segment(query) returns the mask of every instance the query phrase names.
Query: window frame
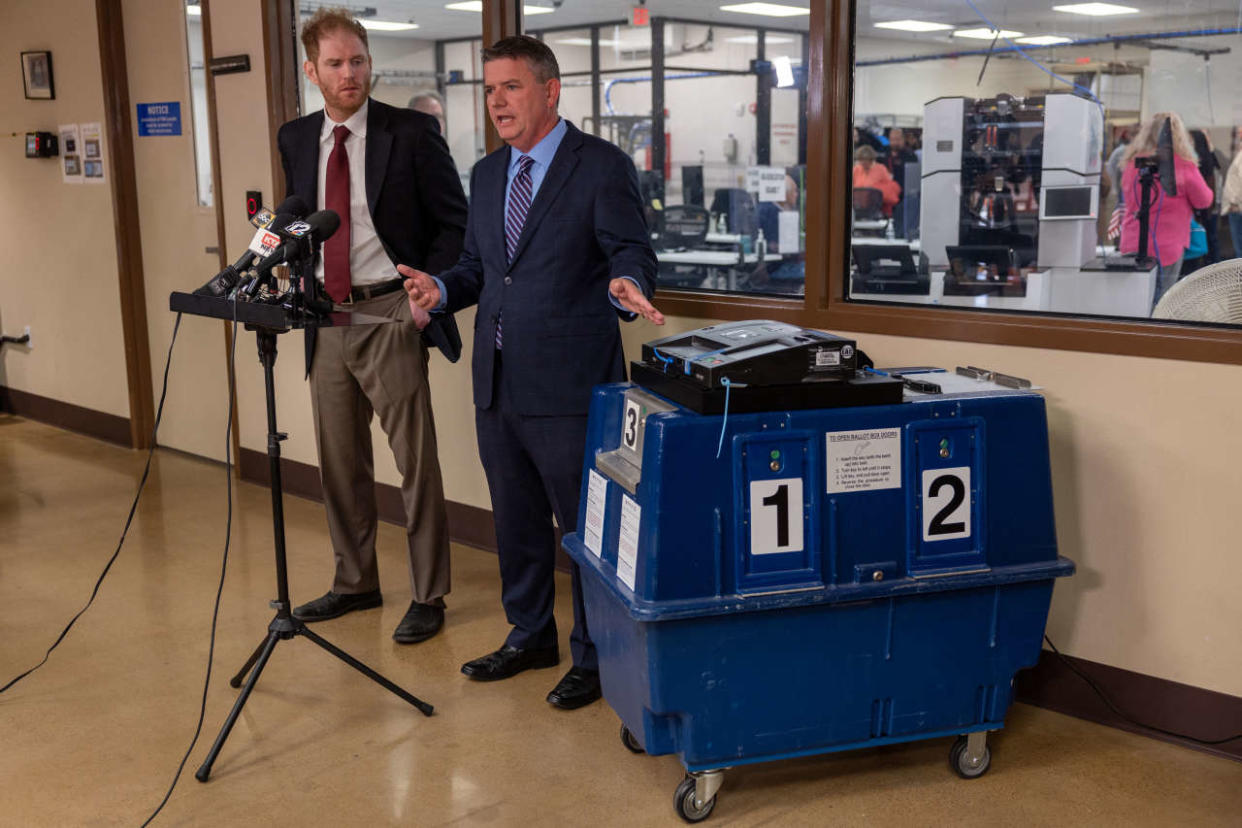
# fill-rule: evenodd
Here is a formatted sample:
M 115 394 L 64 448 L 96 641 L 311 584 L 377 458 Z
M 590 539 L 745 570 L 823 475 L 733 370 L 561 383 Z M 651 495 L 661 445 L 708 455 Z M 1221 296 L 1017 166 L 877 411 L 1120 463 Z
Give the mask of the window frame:
M 852 122 L 855 0 L 811 0 L 807 41 L 807 181 L 824 181 L 824 187 L 806 187 L 806 287 L 802 300 L 751 294 L 727 295 L 679 290 L 656 290 L 655 303 L 664 313 L 696 319 L 742 320 L 761 316 L 804 326 L 854 334 L 877 334 L 1242 365 L 1242 328 L 1153 321 L 850 302 L 844 298 L 848 276 L 850 163 L 849 126 Z M 275 152 L 275 128 L 296 104 L 297 94 L 286 55 L 281 55 L 279 31 L 290 32 L 292 0 L 263 0 L 268 24 L 268 64 L 273 157 Z M 483 38 L 486 43 L 522 30 L 521 0 L 483 0 Z M 489 152 L 501 143 L 488 123 L 486 145 Z
M 865 333 L 1233 364 L 1242 364 L 1242 329 L 1182 323 L 1080 316 L 1049 315 L 846 301 L 845 287 L 848 280 L 850 159 L 849 130 L 828 125 L 852 124 L 855 0 L 811 0 L 808 73 L 807 181 L 824 181 L 824 187 L 806 187 L 806 295 L 802 301 L 741 294 L 736 296 L 657 290 L 656 305 L 667 314 L 697 318 L 740 320 L 762 315 L 794 324 L 856 334 Z

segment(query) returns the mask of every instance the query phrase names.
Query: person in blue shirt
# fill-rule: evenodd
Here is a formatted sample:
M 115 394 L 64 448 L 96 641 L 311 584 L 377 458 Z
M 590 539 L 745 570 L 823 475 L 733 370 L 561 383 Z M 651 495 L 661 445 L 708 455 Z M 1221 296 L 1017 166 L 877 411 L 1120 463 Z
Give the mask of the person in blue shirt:
M 630 158 L 615 145 L 584 133 L 558 115 L 559 68 L 551 49 L 533 37 L 505 37 L 482 53 L 485 101 L 493 124 L 506 146 L 481 160 L 471 172 L 471 202 L 464 249 L 456 265 L 434 276 L 411 268 L 402 269 L 412 309 L 452 312 L 476 304 L 472 373 L 479 450 L 491 494 L 502 583 L 502 603 L 511 628 L 501 648 L 464 664 L 461 672 L 478 681 L 503 680 L 527 669 L 554 667 L 560 660 L 554 602 L 555 537 L 552 516 L 564 533 L 576 530 L 584 460 L 588 408 L 593 386 L 626 378 L 618 318 L 664 322 L 652 303 L 657 265 L 644 215 L 637 174 Z M 561 709 L 576 709 L 600 698 L 598 660 L 587 627 L 577 566 L 572 571 L 574 622 L 570 640 L 573 666 L 546 698 Z

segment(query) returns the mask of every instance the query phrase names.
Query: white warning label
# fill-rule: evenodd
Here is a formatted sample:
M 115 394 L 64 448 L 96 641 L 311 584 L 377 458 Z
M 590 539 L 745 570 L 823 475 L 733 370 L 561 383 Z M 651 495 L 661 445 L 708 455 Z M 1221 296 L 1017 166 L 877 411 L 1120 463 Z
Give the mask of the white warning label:
M 583 537 L 585 546 L 597 557 L 601 556 L 603 526 L 605 521 L 607 488 L 607 480 L 591 469 L 589 475 L 587 502 Z
M 901 488 L 901 432 L 899 428 L 834 432 L 826 432 L 826 493 L 835 493 Z
M 641 508 L 635 500 L 623 494 L 618 543 L 617 572 L 619 579 L 632 591 L 636 589 L 636 570 L 641 520 Z

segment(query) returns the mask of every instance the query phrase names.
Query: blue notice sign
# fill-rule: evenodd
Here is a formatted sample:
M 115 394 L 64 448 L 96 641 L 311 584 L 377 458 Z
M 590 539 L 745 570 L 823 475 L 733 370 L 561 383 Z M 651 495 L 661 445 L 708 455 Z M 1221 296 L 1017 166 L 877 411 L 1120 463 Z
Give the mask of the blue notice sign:
M 137 103 L 138 131 L 139 136 L 178 136 L 182 134 L 181 107 L 179 100 L 171 102 L 147 103 Z

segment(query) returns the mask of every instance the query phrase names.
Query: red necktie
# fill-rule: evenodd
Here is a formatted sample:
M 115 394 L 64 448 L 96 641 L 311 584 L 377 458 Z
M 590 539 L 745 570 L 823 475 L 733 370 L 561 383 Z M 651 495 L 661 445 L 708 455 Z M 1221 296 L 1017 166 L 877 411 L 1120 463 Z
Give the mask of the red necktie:
M 333 129 L 335 143 L 327 163 L 325 190 L 325 208 L 336 212 L 340 218 L 340 228 L 323 244 L 325 290 L 334 301 L 343 302 L 348 298 L 351 287 L 351 276 L 349 255 L 351 238 L 350 227 L 350 182 L 349 163 L 345 142 L 350 133 L 347 127 L 340 125 Z

